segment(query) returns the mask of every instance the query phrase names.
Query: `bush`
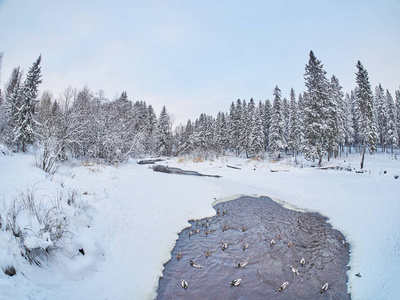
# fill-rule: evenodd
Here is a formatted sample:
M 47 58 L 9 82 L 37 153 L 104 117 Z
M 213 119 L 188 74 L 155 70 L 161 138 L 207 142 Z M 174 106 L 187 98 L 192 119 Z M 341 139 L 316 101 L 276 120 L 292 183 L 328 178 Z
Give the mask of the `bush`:
M 9 205 L 5 210 L 6 224 L 6 230 L 11 231 L 18 243 L 22 256 L 26 258 L 31 264 L 35 264 L 41 266 L 41 261 L 57 251 L 62 250 L 65 246 L 71 240 L 73 236 L 69 229 L 69 225 L 66 212 L 62 206 L 62 198 L 57 199 L 52 199 L 48 197 L 37 197 L 35 189 L 29 190 L 19 194 Z

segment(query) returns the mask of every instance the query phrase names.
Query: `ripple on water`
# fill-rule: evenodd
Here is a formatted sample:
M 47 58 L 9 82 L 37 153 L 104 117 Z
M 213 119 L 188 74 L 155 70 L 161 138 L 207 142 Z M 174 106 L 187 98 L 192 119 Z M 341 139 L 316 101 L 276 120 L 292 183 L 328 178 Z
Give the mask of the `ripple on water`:
M 327 222 L 326 218 L 316 213 L 307 213 L 286 209 L 269 198 L 244 196 L 238 199 L 216 204 L 215 208 L 217 213 L 214 217 L 188 222 L 192 225 L 181 232 L 172 253 L 172 259 L 165 265 L 164 276 L 160 278 L 157 293 L 157 299 L 336 299 L 350 299 L 347 289 L 347 274 L 349 258 L 349 245 L 343 244 L 344 236 Z M 242 279 L 239 286 L 231 286 L 231 280 Z M 321 288 L 327 282 L 330 288 L 321 295 Z M 185 279 L 188 284 L 187 290 L 181 287 L 181 279 Z M 279 292 L 279 287 L 286 281 L 290 282 L 285 289 Z M 202 268 L 190 267 L 190 260 L 198 263 Z M 245 267 L 238 267 L 237 263 L 248 262 Z M 300 274 L 295 275 L 290 266 L 296 268 Z M 306 263 L 302 268 L 300 261 L 303 257 Z M 182 255 L 178 262 L 176 256 L 180 251 Z M 228 246 L 224 251 L 222 247 L 226 242 Z M 275 244 L 270 244 L 274 238 Z M 242 249 L 248 243 L 248 248 Z

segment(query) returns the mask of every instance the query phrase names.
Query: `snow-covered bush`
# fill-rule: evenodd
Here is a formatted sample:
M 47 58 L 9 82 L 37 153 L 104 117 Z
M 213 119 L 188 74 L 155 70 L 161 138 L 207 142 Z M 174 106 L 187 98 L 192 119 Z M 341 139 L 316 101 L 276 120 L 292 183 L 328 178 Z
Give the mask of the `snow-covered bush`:
M 62 192 L 55 197 L 39 196 L 38 189 L 32 188 L 22 192 L 11 201 L 3 201 L 3 207 L 0 211 L 0 228 L 9 232 L 13 235 L 23 257 L 27 259 L 30 264 L 35 264 L 39 266 L 52 255 L 59 251 L 67 250 L 67 245 L 71 243 L 74 236 L 70 229 L 70 218 L 80 215 L 87 211 L 89 205 L 81 199 L 76 190 Z
M 56 251 L 62 249 L 67 242 L 72 238 L 66 213 L 59 201 L 45 197 L 37 197 L 35 189 L 29 190 L 19 194 L 8 206 L 4 211 L 7 222 L 6 229 L 12 232 L 18 243 L 22 256 L 26 258 L 31 264 L 34 263 L 40 266 L 41 261 Z

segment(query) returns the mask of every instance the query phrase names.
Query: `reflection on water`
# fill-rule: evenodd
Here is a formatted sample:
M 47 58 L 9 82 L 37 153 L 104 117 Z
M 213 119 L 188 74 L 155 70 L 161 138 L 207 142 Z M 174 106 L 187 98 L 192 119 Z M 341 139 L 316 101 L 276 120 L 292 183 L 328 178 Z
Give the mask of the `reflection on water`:
M 342 234 L 327 223 L 325 218 L 316 213 L 305 213 L 286 209 L 267 197 L 249 197 L 245 196 L 231 201 L 219 203 L 214 207 L 217 213 L 214 217 L 190 222 L 191 226 L 181 232 L 172 253 L 172 259 L 165 265 L 165 269 L 159 282 L 157 299 L 351 299 L 346 287 L 349 256 L 349 249 Z M 329 283 L 329 289 L 321 295 L 321 288 L 325 283 Z M 181 279 L 187 280 L 188 286 L 185 290 L 181 285 Z M 279 293 L 279 288 L 285 281 L 290 283 Z M 232 285 L 231 282 L 237 279 L 242 279 L 239 285 Z M 191 266 L 190 260 L 202 267 Z M 303 267 L 300 262 L 302 258 L 306 259 Z M 178 260 L 176 256 L 180 252 L 182 257 Z M 227 247 L 223 250 L 224 243 Z

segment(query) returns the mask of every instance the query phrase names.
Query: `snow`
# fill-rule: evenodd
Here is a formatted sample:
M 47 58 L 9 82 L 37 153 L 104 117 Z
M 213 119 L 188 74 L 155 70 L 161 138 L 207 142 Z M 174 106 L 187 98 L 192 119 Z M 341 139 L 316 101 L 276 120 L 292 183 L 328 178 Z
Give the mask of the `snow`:
M 391 299 L 400 298 L 400 292 L 395 289 L 397 279 L 400 274 L 400 203 L 398 195 L 400 191 L 400 179 L 394 179 L 394 175 L 400 175 L 400 160 L 390 155 L 380 153 L 373 156 L 367 156 L 365 162 L 366 173 L 362 174 L 343 170 L 314 168 L 300 158 L 305 167 L 294 166 L 289 155 L 277 163 L 230 157 L 198 162 L 187 159 L 172 159 L 160 163 L 205 174 L 222 175 L 222 178 L 177 175 L 154 172 L 146 165 L 137 165 L 134 159 L 118 166 L 106 166 L 98 164 L 68 163 L 62 166 L 52 179 L 39 169 L 33 166 L 34 156 L 24 154 L 0 155 L 0 200 L 8 201 L 20 191 L 35 186 L 40 194 L 55 195 L 75 189 L 82 196 L 81 213 L 69 214 L 70 229 L 74 235 L 73 241 L 41 268 L 30 264 L 19 255 L 19 249 L 12 236 L 2 228 L 0 232 L 0 267 L 14 265 L 18 273 L 11 278 L 0 271 L 0 299 L 11 299 L 153 299 L 164 264 L 171 258 L 170 254 L 180 231 L 188 225 L 188 220 L 203 218 L 215 214 L 212 204 L 216 201 L 235 197 L 242 194 L 267 195 L 289 207 L 306 211 L 317 211 L 328 217 L 330 223 L 344 234 L 351 246 L 351 254 L 348 289 L 354 299 Z M 324 161 L 324 165 L 358 168 L 360 159 L 358 153 L 328 162 Z M 29 241 L 43 247 L 52 240 L 45 234 Z M 239 166 L 240 170 L 226 167 L 226 165 Z M 79 253 L 78 249 L 84 249 L 85 255 Z M 359 271 L 362 277 L 355 276 Z

